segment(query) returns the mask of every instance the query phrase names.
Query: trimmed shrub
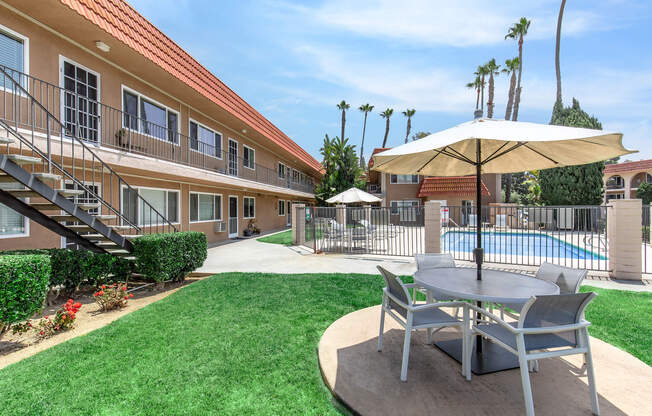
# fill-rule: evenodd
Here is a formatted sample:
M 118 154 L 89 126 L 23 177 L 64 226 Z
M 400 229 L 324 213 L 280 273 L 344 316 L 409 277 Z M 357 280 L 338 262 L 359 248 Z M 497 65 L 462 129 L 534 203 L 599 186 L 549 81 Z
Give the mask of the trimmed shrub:
M 97 253 L 85 250 L 55 249 L 33 249 L 2 252 L 3 255 L 31 255 L 38 254 L 50 256 L 52 272 L 49 285 L 52 287 L 61 285 L 69 292 L 74 292 L 82 283 L 94 286 L 111 281 L 125 281 L 131 270 L 131 265 L 129 261 L 107 253 Z
M 46 297 L 51 276 L 51 261 L 47 255 L 39 255 L 32 254 L 21 256 L 0 256 L 0 327 L 27 319 L 42 308 Z
M 188 273 L 200 267 L 207 257 L 207 243 L 205 234 L 200 232 L 178 232 L 176 233 L 154 234 L 137 238 L 133 241 L 136 260 L 136 269 L 148 279 L 157 282 L 172 280 L 182 281 Z

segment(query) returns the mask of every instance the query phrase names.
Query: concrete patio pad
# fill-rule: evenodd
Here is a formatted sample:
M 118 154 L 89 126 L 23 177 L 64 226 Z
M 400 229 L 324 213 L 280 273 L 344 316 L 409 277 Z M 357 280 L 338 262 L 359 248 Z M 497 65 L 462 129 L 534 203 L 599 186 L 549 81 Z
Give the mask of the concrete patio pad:
M 407 382 L 403 383 L 399 380 L 404 330 L 390 318 L 386 319 L 383 352 L 377 352 L 380 305 L 351 313 L 334 322 L 324 333 L 319 344 L 319 361 L 324 380 L 335 396 L 353 411 L 362 415 L 490 415 L 524 415 L 524 407 L 519 370 L 511 370 L 480 376 L 474 375 L 468 383 L 461 374 L 461 366 L 436 348 L 425 344 L 425 331 L 413 332 Z M 591 338 L 601 415 L 652 415 L 652 368 L 634 357 L 598 339 Z M 581 367 L 581 355 L 541 360 L 539 373 L 531 373 L 534 402 L 537 415 L 591 415 L 591 409 L 586 376 Z M 435 339 L 445 339 L 455 336 L 459 333 L 450 328 L 437 334 Z

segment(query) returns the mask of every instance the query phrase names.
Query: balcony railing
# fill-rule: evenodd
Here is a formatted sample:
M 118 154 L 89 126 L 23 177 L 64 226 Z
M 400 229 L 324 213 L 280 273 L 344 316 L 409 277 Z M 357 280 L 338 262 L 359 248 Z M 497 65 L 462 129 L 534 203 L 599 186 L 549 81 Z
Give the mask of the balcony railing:
M 243 146 L 230 147 L 228 138 L 222 137 L 222 144 L 225 148 L 219 147 L 179 133 L 176 126 L 169 128 L 132 115 L 89 98 L 83 85 L 77 84 L 75 90 L 64 89 L 48 82 L 8 68 L 0 66 L 12 78 L 26 88 L 29 93 L 42 103 L 48 112 L 58 116 L 61 122 L 66 128 L 66 135 L 73 135 L 84 142 L 103 147 L 138 154 L 256 182 L 314 194 L 314 185 L 309 175 L 285 171 L 281 177 L 275 168 L 262 165 L 240 156 Z M 47 119 L 30 119 L 30 125 L 20 126 L 45 133 L 47 129 Z M 11 80 L 0 80 L 0 90 L 5 84 Z M 26 100 L 24 111 L 29 111 Z

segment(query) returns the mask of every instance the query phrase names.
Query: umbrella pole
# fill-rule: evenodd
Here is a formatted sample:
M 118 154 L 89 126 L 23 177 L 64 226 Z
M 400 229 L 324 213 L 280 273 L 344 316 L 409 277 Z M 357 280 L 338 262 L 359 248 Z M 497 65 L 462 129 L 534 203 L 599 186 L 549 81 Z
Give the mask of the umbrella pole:
M 483 257 L 481 219 L 482 200 L 481 163 L 481 141 L 476 138 L 476 225 L 476 247 L 474 251 L 474 255 L 476 263 L 477 278 L 478 282 L 482 280 L 482 269 Z M 481 354 L 483 349 L 482 338 L 479 334 L 476 340 L 476 353 Z M 479 322 L 481 318 L 479 311 L 476 315 L 476 320 Z M 482 309 L 482 302 L 478 301 L 477 306 Z

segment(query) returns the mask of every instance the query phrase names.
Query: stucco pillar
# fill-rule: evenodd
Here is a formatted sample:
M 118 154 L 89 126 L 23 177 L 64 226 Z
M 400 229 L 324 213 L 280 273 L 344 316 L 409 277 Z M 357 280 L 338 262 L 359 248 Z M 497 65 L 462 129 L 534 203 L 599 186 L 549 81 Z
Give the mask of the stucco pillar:
M 336 205 L 336 222 L 345 226 L 346 226 L 347 220 L 347 214 L 346 205 Z
M 610 274 L 612 278 L 632 280 L 641 280 L 642 276 L 642 201 L 638 199 L 615 199 L 610 201 L 610 206 L 607 210 L 607 223 L 608 253 Z
M 424 223 L 425 253 L 441 253 L 441 201 L 427 201 L 424 206 Z
M 305 242 L 305 223 L 306 219 L 305 212 L 305 204 L 293 203 L 291 207 L 292 211 L 291 213 L 292 225 L 292 237 L 294 245 L 303 245 Z

